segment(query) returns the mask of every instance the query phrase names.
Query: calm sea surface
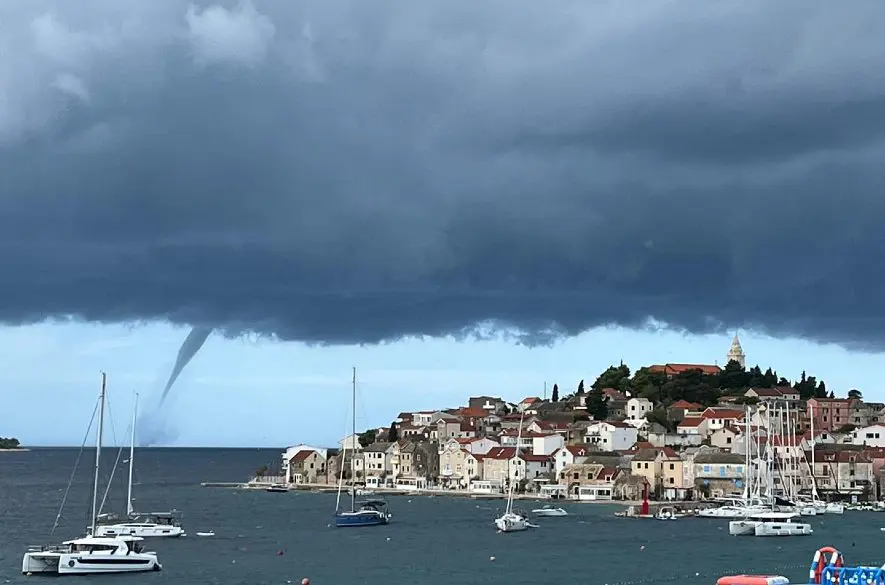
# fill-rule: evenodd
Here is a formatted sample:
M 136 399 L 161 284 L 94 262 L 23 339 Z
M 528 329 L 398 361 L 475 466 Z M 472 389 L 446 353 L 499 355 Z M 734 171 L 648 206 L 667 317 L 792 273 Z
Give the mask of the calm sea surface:
M 277 450 L 139 449 L 136 456 L 136 507 L 140 510 L 177 508 L 185 512 L 186 539 L 150 541 L 165 569 L 157 573 L 77 578 L 78 583 L 230 584 L 288 584 L 309 576 L 313 585 L 587 584 L 592 585 L 675 583 L 682 585 L 710 585 L 722 574 L 748 571 L 781 573 L 803 584 L 812 553 L 820 546 L 831 545 L 843 551 L 848 562 L 885 563 L 884 514 L 860 512 L 811 519 L 816 534 L 809 537 L 777 538 L 732 537 L 724 520 L 688 519 L 672 522 L 613 518 L 616 506 L 566 504 L 570 517 L 539 519 L 540 528 L 519 534 L 497 534 L 492 522 L 502 502 L 420 496 L 388 498 L 393 518 L 389 526 L 360 529 L 335 529 L 331 524 L 336 496 L 325 494 L 249 492 L 242 490 L 199 487 L 201 481 L 241 481 L 263 463 L 277 462 Z M 0 583 L 33 583 L 47 578 L 20 574 L 21 557 L 28 544 L 55 542 L 82 535 L 87 519 L 93 454 L 84 452 L 59 528 L 52 537 L 50 531 L 76 459 L 78 449 L 51 449 L 17 453 L 0 453 Z M 124 509 L 126 465 L 121 464 L 108 500 L 112 510 Z M 215 538 L 199 538 L 196 531 L 215 530 Z M 107 471 L 117 453 L 108 453 Z

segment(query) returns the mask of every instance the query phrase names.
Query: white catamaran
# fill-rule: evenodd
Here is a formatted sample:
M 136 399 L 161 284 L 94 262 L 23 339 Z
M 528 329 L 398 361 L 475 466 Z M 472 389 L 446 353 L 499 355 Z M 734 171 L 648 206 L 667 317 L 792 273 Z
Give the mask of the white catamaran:
M 178 511 L 145 513 L 136 512 L 133 506 L 133 482 L 136 426 L 138 405 L 138 395 L 136 392 L 131 428 L 127 498 L 127 519 L 120 519 L 116 514 L 99 514 L 97 524 L 88 530 L 88 534 L 101 537 L 127 535 L 145 538 L 164 537 L 181 537 L 186 535 L 181 525 L 181 515 Z
M 155 552 L 144 552 L 141 545 L 142 538 L 132 536 L 110 537 L 87 537 L 65 541 L 61 545 L 33 546 L 24 554 L 22 562 L 22 574 L 43 573 L 63 575 L 72 575 L 156 571 L 162 568 Z M 92 530 L 94 534 L 97 523 L 100 458 L 102 443 L 106 387 L 106 376 L 103 372 L 99 408 L 99 421 L 97 434 L 93 486 L 92 515 Z

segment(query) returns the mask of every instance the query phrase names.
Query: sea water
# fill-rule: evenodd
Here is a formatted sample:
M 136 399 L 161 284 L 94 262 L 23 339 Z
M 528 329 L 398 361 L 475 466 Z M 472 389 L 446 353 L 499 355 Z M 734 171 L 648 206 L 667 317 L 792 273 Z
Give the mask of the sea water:
M 539 528 L 520 533 L 497 534 L 493 521 L 505 502 L 464 498 L 412 496 L 388 496 L 392 520 L 388 526 L 344 529 L 334 528 L 335 494 L 283 493 L 200 487 L 202 481 L 244 481 L 261 465 L 277 466 L 281 450 L 231 449 L 137 449 L 136 458 L 135 508 L 142 511 L 183 510 L 187 538 L 149 541 L 149 548 L 157 551 L 164 568 L 160 573 L 75 577 L 78 585 L 163 583 L 187 585 L 298 584 L 306 576 L 313 585 L 533 585 L 562 584 L 613 585 L 671 583 L 683 585 L 711 585 L 720 575 L 745 572 L 784 574 L 796 583 L 807 582 L 807 569 L 814 551 L 825 544 L 840 548 L 849 564 L 861 562 L 876 565 L 885 564 L 885 514 L 860 512 L 805 518 L 816 530 L 812 536 L 781 538 L 730 537 L 727 520 L 695 519 L 664 521 L 615 518 L 616 505 L 564 503 L 568 517 L 535 519 Z M 39 449 L 27 452 L 0 453 L 0 584 L 34 583 L 39 577 L 20 574 L 21 558 L 28 545 L 55 542 L 83 535 L 88 521 L 93 453 L 83 453 L 60 524 L 52 537 L 50 532 L 77 456 L 78 449 Z M 125 511 L 126 465 L 119 465 L 105 511 Z M 117 451 L 108 448 L 101 464 L 108 475 Z M 215 537 L 198 537 L 195 533 L 212 530 Z

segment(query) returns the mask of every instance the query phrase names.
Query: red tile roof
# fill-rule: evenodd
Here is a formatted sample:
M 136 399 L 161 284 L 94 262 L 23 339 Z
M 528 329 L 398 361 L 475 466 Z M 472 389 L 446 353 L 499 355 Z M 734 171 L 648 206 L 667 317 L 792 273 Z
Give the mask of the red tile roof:
M 686 417 L 681 421 L 677 425 L 677 429 L 678 427 L 691 428 L 695 428 L 705 421 L 703 417 Z
M 587 445 L 570 445 L 558 449 L 552 454 L 555 455 L 560 451 L 566 451 L 570 453 L 576 457 L 583 457 L 588 455 L 593 450 Z
M 613 467 L 604 467 L 598 472 L 596 479 L 600 480 L 604 480 L 608 476 L 610 476 L 613 482 L 617 477 L 620 472 L 619 468 Z
M 473 418 L 484 418 L 489 416 L 489 412 L 481 408 L 477 408 L 463 407 L 457 410 L 457 414 L 462 417 Z
M 670 376 L 679 374 L 691 370 L 699 370 L 706 374 L 717 374 L 721 372 L 721 368 L 716 365 L 694 364 L 684 364 L 668 363 L 666 364 L 653 365 L 649 367 L 649 371 L 656 373 L 664 373 Z
M 532 404 L 536 402 L 540 402 L 542 400 L 538 397 L 526 397 L 519 403 L 522 404 Z
M 706 419 L 725 419 L 740 420 L 744 418 L 745 414 L 743 410 L 724 408 L 718 408 L 710 407 L 702 412 L 702 417 Z
M 292 459 L 295 463 L 299 463 L 303 462 L 316 452 L 313 450 L 302 450 L 297 453 Z
M 538 462 L 549 461 L 551 456 L 547 455 L 537 455 L 525 453 L 520 453 L 519 457 L 524 460 L 528 462 Z
M 690 402 L 683 400 L 679 400 L 670 406 L 671 409 L 696 410 L 703 410 L 703 406 L 699 404 Z
M 512 447 L 494 447 L 484 456 L 488 459 L 496 459 L 500 460 L 511 459 L 516 455 L 516 449 Z

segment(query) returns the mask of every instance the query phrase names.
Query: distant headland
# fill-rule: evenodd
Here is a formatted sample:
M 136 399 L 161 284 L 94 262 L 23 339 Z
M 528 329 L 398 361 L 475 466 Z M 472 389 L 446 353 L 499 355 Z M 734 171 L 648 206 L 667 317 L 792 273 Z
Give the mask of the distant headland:
M 22 451 L 27 450 L 22 448 L 18 439 L 14 438 L 4 438 L 0 437 L 0 451 Z

